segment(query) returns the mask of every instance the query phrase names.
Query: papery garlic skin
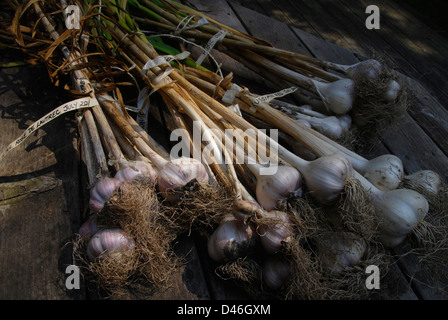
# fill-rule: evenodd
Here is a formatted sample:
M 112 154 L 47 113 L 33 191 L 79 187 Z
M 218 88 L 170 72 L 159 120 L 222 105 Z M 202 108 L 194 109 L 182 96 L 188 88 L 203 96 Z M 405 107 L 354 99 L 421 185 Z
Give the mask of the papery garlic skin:
M 89 205 L 90 209 L 94 212 L 98 212 L 102 210 L 106 202 L 115 192 L 119 186 L 122 182 L 120 179 L 107 177 L 99 180 L 91 190 L 90 194 Z
M 287 282 L 291 274 L 291 269 L 289 263 L 284 259 L 275 255 L 268 257 L 263 265 L 262 274 L 262 278 L 264 283 L 270 290 L 277 291 L 281 289 Z
M 303 171 L 302 173 L 304 177 L 305 184 L 313 197 L 323 204 L 330 204 L 338 199 L 345 186 L 346 180 L 353 177 L 354 171 L 350 161 L 345 157 L 339 154 L 333 154 L 328 156 L 324 156 L 310 162 L 308 166 L 309 171 Z
M 263 217 L 258 229 L 258 232 L 260 236 L 260 242 L 267 253 L 273 254 L 281 250 L 284 246 L 284 242 L 288 241 L 291 236 L 293 236 L 293 231 L 291 222 L 287 213 L 282 211 L 271 211 L 263 213 Z
M 364 177 L 381 190 L 392 190 L 398 188 L 403 179 L 404 175 L 404 171 L 403 164 L 400 158 L 396 156 L 389 154 L 385 154 L 370 160 L 365 164 L 360 172 L 363 172 Z
M 90 260 L 94 261 L 95 259 L 103 254 L 118 254 L 125 251 L 133 250 L 135 245 L 132 239 L 125 235 L 121 229 L 115 228 L 110 229 L 103 229 L 94 234 L 90 240 L 87 247 L 87 255 Z
M 318 256 L 325 271 L 329 273 L 338 274 L 343 272 L 352 270 L 354 266 L 360 263 L 362 258 L 366 251 L 367 245 L 364 239 L 354 233 L 348 232 L 325 232 L 321 237 L 317 243 Z
M 300 188 L 302 183 L 301 173 L 295 168 L 287 166 L 278 166 L 275 174 L 271 175 L 260 175 L 257 177 L 256 194 L 257 202 L 266 210 L 270 211 L 277 207 L 279 201 L 286 198 Z
M 208 253 L 211 259 L 218 262 L 230 260 L 245 256 L 248 253 L 254 248 L 257 242 L 257 234 L 254 226 L 250 223 L 246 223 L 243 221 L 232 218 L 222 222 L 213 233 L 208 240 Z
M 177 201 L 182 195 L 182 191 L 190 182 L 195 181 L 199 183 L 208 183 L 209 177 L 206 169 L 201 162 L 193 158 L 181 157 L 168 162 L 158 174 L 157 179 L 157 183 L 159 190 L 164 198 L 168 201 L 173 202 Z

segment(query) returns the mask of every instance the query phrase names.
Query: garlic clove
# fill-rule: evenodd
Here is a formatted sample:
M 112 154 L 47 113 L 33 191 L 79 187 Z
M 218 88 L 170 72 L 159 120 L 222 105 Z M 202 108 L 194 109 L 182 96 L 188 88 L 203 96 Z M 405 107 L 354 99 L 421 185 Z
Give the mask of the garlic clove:
M 233 218 L 222 222 L 213 233 L 208 240 L 208 253 L 211 259 L 218 262 L 223 261 L 230 260 L 245 256 L 248 253 L 255 247 L 257 240 L 257 234 L 253 225 Z
M 286 283 L 289 278 L 291 273 L 291 269 L 289 263 L 283 258 L 277 255 L 273 255 L 268 257 L 263 265 L 262 273 L 262 277 L 263 281 L 267 287 L 271 290 L 276 291 L 280 290 Z
M 159 190 L 164 198 L 168 201 L 173 202 L 177 201 L 182 196 L 184 188 L 188 186 L 189 183 L 193 182 L 204 183 L 208 183 L 209 177 L 205 167 L 201 162 L 193 158 L 181 157 L 168 162 L 159 173 L 157 177 L 157 183 Z

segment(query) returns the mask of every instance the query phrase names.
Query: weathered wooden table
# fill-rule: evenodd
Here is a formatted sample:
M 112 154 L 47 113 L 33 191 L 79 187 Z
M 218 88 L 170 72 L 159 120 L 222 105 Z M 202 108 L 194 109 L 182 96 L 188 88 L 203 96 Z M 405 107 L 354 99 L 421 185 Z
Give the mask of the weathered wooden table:
M 448 41 L 427 27 L 407 8 L 395 1 L 350 1 L 346 0 L 286 1 L 189 0 L 184 2 L 232 27 L 271 42 L 274 46 L 319 57 L 342 64 L 350 64 L 366 57 L 381 56 L 392 68 L 408 77 L 408 85 L 414 91 L 416 99 L 405 118 L 396 126 L 388 129 L 374 145 L 364 151 L 363 155 L 368 158 L 385 153 L 395 154 L 403 160 L 406 172 L 410 173 L 422 169 L 436 170 L 447 182 L 448 148 L 448 93 L 447 68 Z M 22 144 L 8 154 L 0 165 L 0 299 L 96 299 L 96 295 L 85 288 L 68 290 L 65 284 L 67 278 L 66 267 L 72 263 L 70 243 L 86 215 L 87 183 L 86 172 L 80 158 L 76 123 L 73 114 L 67 114 L 39 129 Z M 0 68 L 0 151 L 21 134 L 27 126 L 67 100 L 65 91 L 51 86 L 45 69 L 41 67 Z M 219 278 L 214 271 L 216 265 L 207 256 L 205 245 L 192 236 L 178 240 L 177 252 L 188 260 L 185 268 L 173 277 L 170 289 L 153 295 L 146 299 L 215 299 L 219 300 L 248 298 L 244 291 L 230 282 Z M 446 293 L 423 281 L 415 257 L 407 255 L 397 260 L 383 280 L 374 297 L 378 299 L 447 299 Z M 260 82 L 258 76 L 244 68 L 237 68 L 233 73 L 257 93 L 269 93 L 276 90 Z M 366 6 L 376 4 L 380 10 L 380 30 L 370 30 L 365 27 Z M 161 124 L 152 119 L 150 132 L 163 140 Z M 222 57 L 223 69 L 234 67 L 232 59 Z M 406 251 L 408 243 L 393 249 L 397 255 Z

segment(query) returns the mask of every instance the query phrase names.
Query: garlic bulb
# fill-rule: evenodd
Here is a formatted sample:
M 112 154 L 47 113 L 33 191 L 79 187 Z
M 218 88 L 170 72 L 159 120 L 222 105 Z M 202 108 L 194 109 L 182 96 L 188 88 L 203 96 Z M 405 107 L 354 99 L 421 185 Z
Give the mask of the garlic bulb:
M 150 181 L 156 181 L 157 177 L 157 172 L 150 164 L 143 161 L 136 161 L 136 162 L 128 164 L 122 168 L 116 173 L 115 178 L 119 179 L 123 181 L 131 181 L 139 177 L 145 177 L 150 179 Z
M 97 212 L 102 210 L 106 201 L 111 197 L 122 182 L 119 178 L 111 178 L 107 177 L 99 180 L 91 190 L 90 194 L 89 205 L 90 209 L 94 212 Z
M 395 101 L 398 96 L 399 91 L 400 93 L 401 88 L 400 84 L 396 81 L 391 79 L 386 90 L 384 93 L 384 99 L 387 101 L 391 102 Z
M 352 270 L 354 266 L 360 263 L 361 260 L 366 251 L 367 245 L 364 239 L 354 233 L 348 232 L 327 232 L 322 234 L 317 243 L 318 256 L 324 270 L 330 273 L 338 274 L 339 273 Z
M 98 257 L 103 254 L 107 254 L 111 253 L 118 254 L 121 252 L 134 249 L 134 244 L 133 240 L 124 234 L 122 230 L 117 228 L 111 229 L 104 229 L 97 232 L 90 240 L 87 247 L 87 254 L 90 260 L 94 261 Z
M 323 156 L 307 163 L 306 167 L 301 170 L 303 176 L 305 181 L 305 184 L 313 197 L 323 204 L 329 204 L 337 200 L 344 188 L 347 179 L 353 176 L 354 172 L 353 168 L 349 160 L 345 157 L 339 154 L 331 154 L 333 155 Z
M 291 273 L 291 269 L 289 263 L 283 258 L 277 255 L 273 255 L 268 257 L 263 265 L 262 273 L 262 277 L 263 281 L 267 287 L 271 290 L 276 291 L 280 290 L 286 283 L 289 278 Z
M 413 190 L 407 189 L 399 189 L 383 191 L 377 188 L 365 178 L 358 174 L 357 178 L 366 190 L 370 191 L 372 201 L 379 223 L 378 229 L 379 233 L 379 239 L 387 239 L 387 243 L 382 244 L 386 246 L 399 244 L 425 217 L 429 210 L 429 205 L 427 200 L 419 193 Z
M 277 207 L 278 202 L 283 199 L 287 198 L 289 194 L 293 193 L 301 187 L 302 182 L 301 175 L 297 169 L 289 166 L 278 166 L 276 172 L 271 175 L 266 175 L 260 174 L 261 165 L 257 163 L 253 163 L 249 162 L 247 165 L 251 171 L 256 177 L 257 181 L 256 188 L 256 197 L 259 204 L 266 210 L 272 210 Z
M 335 116 L 328 116 L 324 118 L 318 117 L 314 117 L 299 113 L 295 113 L 294 117 L 297 121 L 301 121 L 306 120 L 311 126 L 313 128 L 325 135 L 331 138 L 339 138 L 342 134 L 343 131 L 340 120 Z
M 346 67 L 345 74 L 350 78 L 356 80 L 362 80 L 364 79 L 369 80 L 373 80 L 379 77 L 382 71 L 383 66 L 380 62 L 374 59 L 367 59 L 369 60 L 362 61 Z
M 232 209 L 232 213 L 234 217 L 238 220 L 244 221 L 249 218 L 254 217 L 260 214 L 262 210 L 258 203 L 248 200 L 236 200 L 233 204 Z
M 385 154 L 370 160 L 353 164 L 354 168 L 364 175 L 364 177 L 377 187 L 382 190 L 390 190 L 398 188 L 398 187 L 402 181 L 404 175 L 404 171 L 403 164 L 400 158 L 394 155 L 389 154 Z
M 224 261 L 238 258 L 244 256 L 255 247 L 257 240 L 257 234 L 254 226 L 250 223 L 246 223 L 243 221 L 235 219 L 233 216 L 229 216 L 220 224 L 210 237 L 208 241 L 208 255 L 215 261 Z
M 98 215 L 94 213 L 95 214 L 90 215 L 88 219 L 82 224 L 79 230 L 78 234 L 83 238 L 89 239 L 92 236 L 98 231 Z
M 323 102 L 327 110 L 327 112 L 331 112 L 337 115 L 348 113 L 351 109 L 355 98 L 355 85 L 352 79 L 343 79 L 327 83 L 312 80 L 315 86 L 317 91 Z
M 171 202 L 175 202 L 181 197 L 183 188 L 187 187 L 190 182 L 206 183 L 209 181 L 209 177 L 205 167 L 201 162 L 193 158 L 181 157 L 166 163 L 162 170 L 160 170 L 157 179 L 157 184 L 160 192 L 165 199 Z
M 352 117 L 348 114 L 343 114 L 345 115 L 341 115 L 337 116 L 338 119 L 340 123 L 342 130 L 343 133 L 349 131 L 351 127 L 352 123 Z
M 403 184 L 405 187 L 419 191 L 420 190 L 425 193 L 437 195 L 441 189 L 442 185 L 442 180 L 440 176 L 435 172 L 431 170 L 421 170 L 408 175 L 403 178 Z
M 283 248 L 283 244 L 293 235 L 293 228 L 288 215 L 286 212 L 278 211 L 271 211 L 267 212 L 263 212 L 262 217 L 262 221 L 259 225 L 259 229 L 258 232 L 260 236 L 260 242 L 267 253 L 273 254 L 277 252 Z

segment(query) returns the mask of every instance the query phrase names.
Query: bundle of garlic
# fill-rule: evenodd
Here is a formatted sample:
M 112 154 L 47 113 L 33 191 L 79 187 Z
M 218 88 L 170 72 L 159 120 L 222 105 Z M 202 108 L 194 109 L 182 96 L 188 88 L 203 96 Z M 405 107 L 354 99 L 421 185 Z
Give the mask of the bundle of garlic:
M 160 30 L 160 34 L 167 36 L 167 32 L 171 33 L 171 37 L 186 43 L 204 46 L 213 39 L 223 34 L 214 48 L 230 56 L 274 84 L 280 84 L 284 87 L 296 86 L 302 89 L 301 93 L 294 96 L 302 103 L 309 104 L 328 116 L 343 115 L 347 114 L 352 117 L 357 136 L 363 138 L 371 138 L 401 117 L 407 109 L 408 93 L 399 75 L 394 74 L 384 63 L 374 59 L 365 60 L 351 65 L 342 65 L 314 57 L 277 48 L 265 41 L 236 30 L 209 17 L 205 14 L 190 7 L 171 0 L 162 3 L 147 1 L 143 3 L 135 0 L 130 2 L 131 10 L 139 24 L 143 27 L 147 26 L 150 31 Z M 182 39 L 188 38 L 189 42 Z M 205 19 L 206 23 L 200 23 Z

